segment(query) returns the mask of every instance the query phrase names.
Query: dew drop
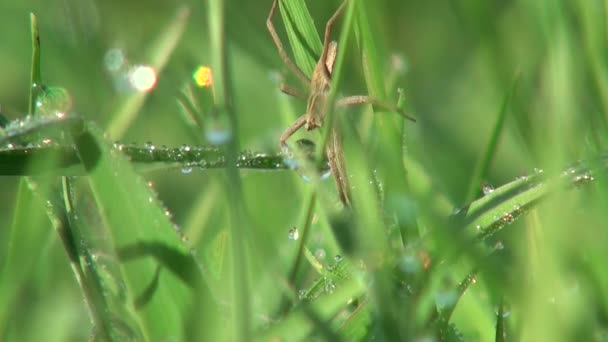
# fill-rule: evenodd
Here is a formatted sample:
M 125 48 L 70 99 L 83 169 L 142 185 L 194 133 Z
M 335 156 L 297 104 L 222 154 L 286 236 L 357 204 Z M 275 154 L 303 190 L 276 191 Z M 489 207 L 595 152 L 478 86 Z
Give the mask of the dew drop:
M 298 240 L 299 236 L 299 232 L 297 228 L 295 227 L 294 227 L 289 230 L 288 235 L 289 240 L 295 241 Z
M 205 133 L 206 138 L 209 143 L 216 145 L 221 145 L 227 143 L 232 137 L 232 133 L 228 123 L 227 115 L 224 114 L 217 118 L 212 119 L 208 124 Z
M 325 180 L 329 178 L 332 173 L 330 168 L 326 168 L 328 169 L 322 170 L 320 177 L 321 180 Z
M 494 192 L 494 187 L 489 184 L 485 184 L 482 186 L 482 190 L 484 195 L 488 195 Z
M 497 250 L 503 250 L 504 248 L 504 243 L 501 241 L 497 241 L 494 247 L 496 251 Z
M 191 151 L 191 147 L 188 145 L 185 144 L 181 146 L 180 149 L 181 152 L 187 153 Z
M 325 259 L 326 255 L 326 253 L 324 249 L 320 248 L 315 251 L 315 257 L 319 260 Z
M 413 254 L 407 254 L 400 258 L 399 265 L 400 269 L 406 273 L 413 274 L 419 272 L 421 268 L 422 267 L 421 262 L 417 256 Z
M 189 164 L 188 164 L 181 169 L 182 174 L 189 174 L 191 173 L 193 169 L 191 165 Z
M 298 291 L 298 297 L 301 301 L 302 300 L 306 299 L 307 291 L 302 289 Z
M 341 255 L 337 255 L 334 257 L 334 261 L 338 263 L 342 261 L 343 257 Z
M 333 280 L 326 278 L 325 279 L 324 288 L 325 292 L 330 294 L 333 293 L 336 287 L 335 283 Z
M 43 115 L 55 115 L 58 113 L 69 113 L 72 107 L 72 99 L 70 94 L 65 88 L 59 87 L 45 87 L 44 89 L 38 97 L 36 101 L 36 113 Z
M 443 309 L 453 306 L 456 302 L 457 298 L 457 292 L 454 290 L 440 290 L 442 291 L 438 291 L 435 295 L 435 301 L 438 308 Z

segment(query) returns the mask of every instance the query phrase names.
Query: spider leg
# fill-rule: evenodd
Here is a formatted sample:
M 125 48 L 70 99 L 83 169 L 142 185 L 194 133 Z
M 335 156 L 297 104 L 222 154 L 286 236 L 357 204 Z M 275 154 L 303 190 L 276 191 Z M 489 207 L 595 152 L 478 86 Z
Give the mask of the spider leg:
M 274 0 L 269 14 L 266 23 L 268 29 L 274 43 L 278 50 L 280 56 L 283 61 L 287 66 L 303 84 L 307 86 L 310 84 L 310 80 L 305 74 L 289 57 L 283 46 L 283 45 L 276 31 L 272 22 L 272 19 L 276 11 L 277 6 L 279 0 Z
M 327 61 L 328 55 L 332 54 L 331 53 L 330 49 L 331 39 L 331 32 L 336 21 L 341 14 L 344 10 L 347 4 L 348 0 L 344 0 L 344 1 L 328 21 L 326 24 L 322 51 L 320 59 L 322 61 Z M 331 68 L 324 63 L 325 66 L 324 71 L 327 81 L 329 81 L 331 73 Z M 335 54 L 336 48 L 333 49 L 334 54 L 333 59 L 335 58 Z M 332 59 L 331 64 L 333 67 L 333 61 Z M 337 47 L 337 43 L 333 46 Z
M 332 133 L 332 136 L 326 148 L 329 164 L 333 175 L 340 200 L 346 207 L 350 206 L 350 200 L 349 191 L 350 187 L 344 163 L 342 146 L 338 132 L 334 129 Z
M 281 83 L 279 87 L 280 91 L 288 95 L 301 99 L 307 99 L 307 95 L 300 90 L 296 88 L 290 86 L 284 83 Z
M 405 118 L 416 123 L 416 119 L 411 116 L 407 114 L 402 110 L 396 106 L 385 102 L 376 98 L 370 96 L 362 95 L 358 95 L 356 96 L 350 96 L 337 100 L 336 105 L 339 106 L 345 106 L 357 104 L 370 104 L 385 109 L 385 110 L 398 112 L 400 114 Z
M 306 122 L 307 115 L 305 114 L 300 117 L 281 134 L 279 141 L 280 141 L 280 146 L 285 148 L 286 144 L 286 140 L 290 137 L 302 127 Z

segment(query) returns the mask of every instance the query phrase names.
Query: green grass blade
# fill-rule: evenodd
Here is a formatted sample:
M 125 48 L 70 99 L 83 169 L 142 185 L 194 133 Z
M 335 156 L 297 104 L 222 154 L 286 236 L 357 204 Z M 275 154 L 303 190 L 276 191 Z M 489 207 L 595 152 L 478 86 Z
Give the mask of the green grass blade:
M 513 84 L 505 96 L 498 115 L 493 129 L 481 159 L 479 159 L 474 168 L 471 181 L 468 192 L 465 198 L 465 203 L 472 201 L 477 193 L 482 180 L 486 176 L 497 147 L 499 138 L 502 132 L 510 103 L 519 81 L 519 74 L 514 81 Z
M 35 108 L 36 98 L 38 94 L 38 90 L 41 85 L 40 47 L 40 39 L 38 26 L 36 17 L 32 12 L 30 15 L 31 28 L 32 50 L 31 78 L 30 85 L 30 91 L 28 111 L 29 114 L 34 114 Z
M 360 280 L 351 278 L 335 290 L 332 294 L 322 297 L 310 304 L 310 308 L 306 309 L 302 308 L 297 309 L 281 322 L 267 331 L 256 339 L 263 341 L 271 339 L 277 339 L 295 341 L 299 341 L 306 340 L 308 336 L 312 333 L 317 326 L 310 318 L 311 314 L 306 312 L 309 310 L 316 313 L 316 318 L 324 322 L 329 321 L 339 310 L 343 308 L 350 299 L 360 297 L 364 291 L 364 287 Z
M 211 324 L 216 314 L 213 303 L 202 272 L 189 248 L 182 242 L 182 238 L 165 214 L 154 193 L 134 171 L 127 161 L 120 155 L 113 151 L 97 129 L 91 126 L 88 131 L 78 135 L 75 139 L 78 152 L 89 174 L 89 181 L 97 204 L 102 214 L 109 233 L 113 240 L 128 292 L 128 299 L 135 310 L 135 299 L 146 295 L 146 300 L 138 303 L 137 312 L 146 339 L 155 340 L 167 338 L 186 339 L 189 332 L 185 330 L 185 322 L 190 322 L 189 314 L 195 305 L 204 305 L 205 313 L 209 315 L 210 320 L 205 322 Z M 148 294 L 151 285 L 155 290 Z
M 307 75 L 311 76 L 322 49 L 322 43 L 311 16 L 304 0 L 280 0 L 279 5 L 280 11 L 290 44 L 295 58 L 295 62 Z
M 476 236 L 480 240 L 492 235 L 502 228 L 511 223 L 534 207 L 546 197 L 556 191 L 576 187 L 580 187 L 587 184 L 592 184 L 595 179 L 592 174 L 606 171 L 606 157 L 602 156 L 596 160 L 578 162 L 561 173 L 549 177 L 544 175 L 543 170 L 536 170 L 534 174 L 519 178 L 496 189 L 491 193 L 473 202 L 465 208 L 462 224 L 466 226 L 469 236 Z

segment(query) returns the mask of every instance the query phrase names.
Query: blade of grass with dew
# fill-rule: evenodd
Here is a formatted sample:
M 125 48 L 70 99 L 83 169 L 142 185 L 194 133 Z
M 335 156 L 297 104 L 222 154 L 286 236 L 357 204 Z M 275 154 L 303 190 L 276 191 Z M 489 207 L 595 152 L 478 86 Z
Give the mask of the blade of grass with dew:
M 56 189 L 51 196 L 45 196 L 47 213 L 62 243 L 68 257 L 71 267 L 82 293 L 92 324 L 92 335 L 97 339 L 112 341 L 125 340 L 141 340 L 143 337 L 134 313 L 124 300 L 120 285 L 123 281 L 115 268 L 108 264 L 103 256 L 110 253 L 104 253 L 93 235 L 92 230 L 81 218 L 83 213 L 75 207 L 74 177 L 61 177 L 61 189 Z
M 309 77 L 312 73 L 322 50 L 322 43 L 314 24 L 314 22 L 308 10 L 304 0 L 279 0 L 279 7 L 281 15 L 294 56 L 295 62 Z
M 487 174 L 498 144 L 498 140 L 502 132 L 510 103 L 519 81 L 520 75 L 517 75 L 511 87 L 506 94 L 502 104 L 493 129 L 490 136 L 489 140 L 483 153 L 482 158 L 478 160 L 473 171 L 472 178 L 469 186 L 469 190 L 466 195 L 464 203 L 468 203 L 472 201 L 477 193 L 480 185 L 483 179 Z
M 306 340 L 314 330 L 317 325 L 310 320 L 310 314 L 307 314 L 305 309 L 301 307 L 293 312 L 278 324 L 274 326 L 255 339 L 265 341 L 278 338 L 283 340 L 298 341 Z M 331 294 L 320 298 L 312 303 L 308 304 L 311 310 L 317 314 L 318 318 L 326 322 L 330 320 L 343 308 L 350 299 L 360 297 L 364 291 L 364 287 L 360 280 L 352 278 L 345 282 Z
M 42 85 L 41 82 L 40 49 L 40 39 L 36 16 L 32 12 L 30 15 L 31 28 L 32 50 L 31 79 L 30 82 L 30 91 L 28 111 L 30 115 L 34 114 L 35 108 L 35 104 L 38 93 L 39 87 Z
M 54 180 L 42 179 L 38 182 L 31 178 L 20 178 L 17 201 L 15 205 L 13 219 L 10 228 L 8 246 L 2 269 L 2 277 L 0 277 L 0 297 L 3 304 L 0 310 L 0 335 L 5 336 L 9 317 L 18 298 L 20 289 L 28 277 L 35 264 L 40 258 L 40 253 L 44 250 L 43 246 L 52 238 L 50 226 L 43 223 L 47 218 L 37 208 L 44 208 L 38 199 L 42 198 L 43 204 L 45 198 L 52 196 L 52 185 Z M 28 140 L 28 135 L 35 135 L 50 126 L 54 131 L 53 121 L 58 117 L 52 117 L 48 120 L 35 116 L 37 98 L 42 81 L 41 82 L 40 37 L 36 16 L 31 12 L 30 18 L 32 58 L 27 120 L 14 125 L 8 124 L 2 132 L 0 143 L 11 147 L 12 138 L 22 143 Z M 28 160 L 28 165 L 23 165 L 22 170 L 27 175 L 32 170 L 36 172 L 54 167 L 57 161 L 56 155 L 47 153 L 33 160 Z M 34 190 L 39 196 L 34 197 Z
M 190 11 L 187 7 L 180 7 L 167 27 L 163 29 L 161 35 L 152 43 L 149 51 L 147 64 L 153 68 L 157 76 L 161 73 L 168 61 L 171 54 L 175 49 L 183 33 L 188 22 Z M 143 105 L 149 93 L 145 92 L 134 91 L 133 93 L 122 100 L 112 112 L 113 114 L 107 127 L 107 131 L 110 136 L 115 139 L 121 138 L 135 118 L 137 114 Z
M 405 174 L 401 160 L 401 128 L 403 124 L 403 118 L 394 113 L 391 117 L 375 117 L 375 121 L 383 124 L 379 128 L 377 145 L 370 155 L 378 155 L 378 160 L 370 161 L 377 165 L 380 177 L 385 183 L 385 210 L 389 210 L 388 216 L 397 218 L 399 228 L 402 232 L 402 240 L 407 241 L 414 230 L 403 222 L 403 213 L 400 213 L 403 196 L 407 191 L 407 186 Z M 383 65 L 377 39 L 374 35 L 369 14 L 375 11 L 370 7 L 374 5 L 366 1 L 351 2 L 355 7 L 356 24 L 355 29 L 358 45 L 360 51 L 369 94 L 384 101 Z M 383 266 L 377 269 L 371 275 L 375 284 L 371 294 L 378 308 L 375 312 L 384 335 L 392 339 L 400 339 L 403 335 L 401 320 L 406 319 L 403 315 L 403 302 L 395 301 L 391 294 L 394 290 L 390 267 Z M 371 238 L 379 238 L 386 239 L 386 232 L 384 224 L 380 223 L 372 226 L 366 226 L 362 238 L 367 241 Z M 383 258 L 392 259 L 389 247 L 381 250 L 367 250 L 366 254 L 370 257 L 380 252 Z M 408 217 L 407 222 L 415 221 Z M 369 248 L 379 247 L 373 245 Z M 371 211 L 366 214 L 371 215 Z
M 115 247 L 116 256 L 121 263 L 121 268 L 127 291 L 127 296 L 137 313 L 146 340 L 157 340 L 171 337 L 180 340 L 186 339 L 189 335 L 189 331 L 185 331 L 185 323 L 192 319 L 189 315 L 193 306 L 202 305 L 205 309 L 206 319 L 204 325 L 213 333 L 214 321 L 218 318 L 214 301 L 205 280 L 206 276 L 203 272 L 175 226 L 171 223 L 155 194 L 134 171 L 128 161 L 121 155 L 112 149 L 97 128 L 90 124 L 85 131 L 75 136 L 76 147 L 89 175 L 88 179 L 95 199 Z M 135 298 L 142 299 L 145 295 L 145 300 L 139 300 L 135 309 Z
M 389 217 L 396 217 L 401 234 L 401 238 L 404 243 L 417 237 L 417 230 L 415 210 L 403 210 L 404 206 L 410 206 L 411 201 L 408 181 L 401 156 L 403 155 L 402 149 L 404 118 L 395 112 L 388 115 L 375 115 L 375 120 L 378 140 L 376 141 L 372 155 L 377 155 L 378 172 L 381 179 L 385 179 L 386 199 L 385 206 Z M 357 23 L 355 31 L 359 48 L 361 52 L 362 65 L 369 94 L 381 100 L 386 100 L 384 85 L 385 66 L 388 59 L 381 38 L 374 35 L 372 26 L 376 11 L 372 8 L 372 4 L 365 1 L 359 1 L 357 11 Z
M 462 224 L 471 236 L 477 235 L 477 239 L 483 240 L 505 226 L 521 216 L 534 207 L 543 199 L 555 191 L 578 187 L 594 183 L 595 178 L 590 174 L 606 172 L 607 166 L 606 156 L 602 156 L 598 160 L 580 161 L 568 168 L 564 172 L 547 177 L 542 171 L 538 170 L 532 175 L 521 177 L 496 189 L 491 193 L 473 202 L 465 208 L 466 212 L 462 218 Z

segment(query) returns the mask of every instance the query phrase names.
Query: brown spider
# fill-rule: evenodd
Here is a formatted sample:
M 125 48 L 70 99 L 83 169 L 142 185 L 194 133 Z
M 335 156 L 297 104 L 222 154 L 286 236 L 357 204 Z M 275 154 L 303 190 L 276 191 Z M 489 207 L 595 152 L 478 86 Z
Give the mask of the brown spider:
M 288 95 L 307 100 L 307 107 L 306 112 L 284 131 L 280 138 L 280 147 L 286 147 L 286 140 L 303 126 L 309 131 L 322 126 L 326 114 L 325 107 L 327 95 L 329 91 L 333 67 L 337 54 L 338 45 L 336 41 L 331 41 L 330 38 L 333 25 L 346 7 L 348 0 L 343 2 L 326 24 L 322 52 L 310 78 L 290 59 L 273 25 L 272 20 L 278 4 L 278 0 L 274 0 L 266 24 L 271 36 L 282 60 L 308 90 L 308 94 L 304 94 L 297 89 L 285 84 L 280 84 L 280 90 Z M 337 130 L 333 128 L 326 150 L 330 168 L 334 176 L 340 200 L 346 207 L 350 203 L 348 193 L 349 189 L 348 176 L 345 169 L 340 138 Z M 372 104 L 389 110 L 398 112 L 411 121 L 415 121 L 415 119 L 407 115 L 397 108 L 372 97 L 364 95 L 343 97 L 335 102 L 337 106 L 345 106 L 355 104 Z

